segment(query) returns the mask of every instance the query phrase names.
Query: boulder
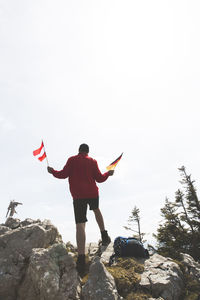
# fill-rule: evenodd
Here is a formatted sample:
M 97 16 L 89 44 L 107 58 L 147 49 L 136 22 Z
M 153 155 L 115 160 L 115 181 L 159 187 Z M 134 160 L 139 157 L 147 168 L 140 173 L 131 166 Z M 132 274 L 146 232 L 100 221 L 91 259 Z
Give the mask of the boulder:
M 89 271 L 89 276 L 88 280 L 82 289 L 82 295 L 84 300 L 117 300 L 122 299 L 119 295 L 116 288 L 115 282 L 112 276 L 106 269 L 104 265 L 99 257 L 95 257 L 92 264 L 91 265 Z
M 102 246 L 101 244 L 93 243 L 91 243 L 87 244 L 86 249 L 87 254 L 88 252 L 89 259 L 93 260 L 92 259 L 97 256 L 101 257 L 101 261 L 104 263 L 109 263 L 110 258 L 111 256 L 114 252 L 113 246 L 113 242 L 110 243 L 110 244 L 106 246 Z
M 141 280 L 140 285 L 143 289 L 147 289 L 154 298 L 162 297 L 165 300 L 178 300 L 181 294 L 182 290 L 184 286 L 183 279 L 183 275 L 181 271 L 179 266 L 170 258 L 166 258 L 157 254 L 155 254 L 149 258 L 151 259 L 146 260 L 144 264 L 144 271 L 141 275 Z
M 96 256 L 99 256 L 100 252 L 99 254 L 99 245 L 96 243 L 90 243 L 86 245 L 86 253 L 88 254 L 89 258 L 90 259 L 91 259 Z
M 28 267 L 24 280 L 19 290 L 17 300 L 43 300 L 41 299 L 55 300 L 80 299 L 81 288 L 80 285 L 80 279 L 78 275 L 75 267 L 75 263 L 72 257 L 67 253 L 66 248 L 64 244 L 55 244 L 47 249 L 33 249 L 30 257 L 30 261 Z
M 34 220 L 30 218 L 26 218 L 25 220 L 20 223 L 20 225 L 23 226 L 21 227 L 26 226 L 34 224 L 42 222 L 38 219 L 39 220 Z
M 106 246 L 94 243 L 90 243 L 87 247 L 89 259 L 91 263 L 88 276 L 88 280 L 83 286 L 84 279 L 81 286 L 80 279 L 77 273 L 75 265 L 74 256 L 76 256 L 77 250 L 69 241 L 65 246 L 56 227 L 52 225 L 50 221 L 46 220 L 42 221 L 38 220 L 27 219 L 21 222 L 20 219 L 8 218 L 5 224 L 0 224 L 0 300 L 98 300 L 118 300 L 123 298 L 119 296 L 113 277 L 103 265 L 108 263 L 111 255 L 113 254 L 113 242 Z M 184 284 L 183 275 L 178 264 L 169 258 L 166 258 L 157 254 L 153 254 L 148 260 L 135 260 L 144 266 L 144 271 L 131 267 L 130 272 L 138 272 L 141 276 L 141 281 L 138 277 L 137 286 L 139 281 L 139 290 L 150 296 L 149 300 L 178 300 L 181 296 L 181 292 L 185 289 Z M 182 254 L 182 259 L 181 263 L 186 271 L 194 281 L 197 286 L 200 281 L 200 264 L 194 261 L 192 257 L 187 254 Z M 136 284 L 131 289 L 131 294 L 137 293 Z M 122 268 L 126 267 L 122 264 Z
M 2 224 L 0 226 L 0 236 L 7 232 L 7 231 L 11 231 L 11 229 Z
M 113 255 L 114 251 L 113 247 L 113 243 L 112 241 L 109 245 L 105 246 L 101 246 L 100 248 L 101 254 L 101 258 L 104 263 L 109 263 L 110 257 Z
M 16 218 L 9 217 L 6 221 L 5 226 L 9 227 L 11 229 L 15 229 L 19 227 L 20 225 L 20 219 L 16 219 Z
M 33 248 L 46 248 L 60 241 L 60 236 L 55 226 L 52 225 L 51 222 L 46 220 L 42 222 L 40 220 L 36 223 L 25 226 L 20 225 L 17 229 L 9 229 L 11 225 L 7 223 L 8 227 L 7 226 L 8 230 L 3 230 L 3 234 L 0 235 L 0 299 L 12 300 L 17 299 L 17 295 L 19 287 L 24 278 L 28 264 L 31 253 Z
M 181 255 L 182 259 L 182 263 L 185 267 L 186 268 L 186 272 L 195 280 L 199 281 L 200 283 L 200 264 L 193 259 L 189 254 L 182 253 Z

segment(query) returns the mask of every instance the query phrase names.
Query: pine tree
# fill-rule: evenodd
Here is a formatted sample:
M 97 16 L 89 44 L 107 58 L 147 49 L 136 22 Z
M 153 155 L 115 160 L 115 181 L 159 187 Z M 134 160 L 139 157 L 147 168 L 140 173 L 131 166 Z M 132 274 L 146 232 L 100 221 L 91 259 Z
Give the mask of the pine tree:
M 191 175 L 187 175 L 184 165 L 183 167 L 179 168 L 180 172 L 181 172 L 182 180 L 181 182 L 185 188 L 186 193 L 185 197 L 187 202 L 187 210 L 192 219 L 191 223 L 195 228 L 200 230 L 200 202 L 198 198 L 196 189 L 194 185 L 195 181 L 191 179 Z
M 158 252 L 163 255 L 172 257 L 177 258 L 179 257 L 180 253 L 184 251 L 184 250 L 187 246 L 184 241 L 187 233 L 187 231 L 182 224 L 178 214 L 176 205 L 172 202 L 170 202 L 167 197 L 165 201 L 165 205 L 161 210 L 161 214 L 165 221 L 164 223 L 160 224 L 159 228 L 157 230 L 157 234 L 153 236 L 157 239 L 159 245 L 158 246 Z
M 188 253 L 192 255 L 195 259 L 200 259 L 200 202 L 197 195 L 197 191 L 195 186 L 194 185 L 195 181 L 191 179 L 191 175 L 188 175 L 184 166 L 178 169 L 181 173 L 182 178 L 181 182 L 185 189 L 185 196 L 186 202 L 187 208 L 186 206 L 187 213 L 189 217 L 189 222 L 187 219 L 187 223 L 190 225 L 191 231 L 188 235 L 188 240 L 190 240 L 190 246 L 188 250 Z
M 192 234 L 193 232 L 194 234 L 194 230 L 192 225 L 192 221 L 189 216 L 187 212 L 187 210 L 185 206 L 184 199 L 184 194 L 179 188 L 175 194 L 175 205 L 178 207 L 182 208 L 183 210 L 179 215 L 181 220 L 184 222 L 185 222 L 190 226 Z
M 178 169 L 181 173 L 182 180 L 180 182 L 184 188 L 184 192 L 179 189 L 177 191 L 175 194 L 175 201 L 171 202 L 167 199 L 166 199 L 164 208 L 161 209 L 161 214 L 164 220 L 164 221 L 159 227 L 155 236 L 158 242 L 158 251 L 164 255 L 168 255 L 172 257 L 178 257 L 179 253 L 183 252 L 192 255 L 194 259 L 200 259 L 200 202 L 199 202 L 196 189 L 194 185 L 194 181 L 191 179 L 191 175 L 187 175 L 186 171 L 184 166 Z
M 138 208 L 135 206 L 131 213 L 131 215 L 129 217 L 128 222 L 128 226 L 124 226 L 125 229 L 133 232 L 137 233 L 136 235 L 134 234 L 133 236 L 138 239 L 141 241 L 139 242 L 144 242 L 144 240 L 143 239 L 145 234 L 143 233 L 141 233 L 140 218 L 140 212 L 139 208 Z M 137 225 L 137 230 L 134 230 L 133 228 L 133 224 L 136 223 Z

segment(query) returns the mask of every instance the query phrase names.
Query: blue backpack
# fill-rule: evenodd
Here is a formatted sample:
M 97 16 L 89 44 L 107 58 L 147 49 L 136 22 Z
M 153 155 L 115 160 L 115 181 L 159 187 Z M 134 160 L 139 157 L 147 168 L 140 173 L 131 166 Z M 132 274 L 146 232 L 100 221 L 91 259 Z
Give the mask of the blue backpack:
M 149 254 L 148 250 L 144 248 L 143 244 L 138 240 L 135 238 L 130 237 L 128 238 L 123 237 L 119 236 L 120 237 L 115 238 L 113 247 L 114 249 L 114 254 L 110 257 L 110 261 L 109 264 L 111 265 L 113 262 L 115 257 L 126 257 L 145 258 L 149 258 Z

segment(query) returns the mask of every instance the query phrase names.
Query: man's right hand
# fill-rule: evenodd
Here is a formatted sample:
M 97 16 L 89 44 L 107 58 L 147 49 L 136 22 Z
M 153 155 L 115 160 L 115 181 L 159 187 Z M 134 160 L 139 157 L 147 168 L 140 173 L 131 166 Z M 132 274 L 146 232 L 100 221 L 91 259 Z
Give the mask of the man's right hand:
M 114 174 L 114 170 L 109 170 L 108 172 L 110 177 L 111 176 Z
M 47 170 L 51 175 L 53 171 L 53 168 L 48 166 L 47 169 Z

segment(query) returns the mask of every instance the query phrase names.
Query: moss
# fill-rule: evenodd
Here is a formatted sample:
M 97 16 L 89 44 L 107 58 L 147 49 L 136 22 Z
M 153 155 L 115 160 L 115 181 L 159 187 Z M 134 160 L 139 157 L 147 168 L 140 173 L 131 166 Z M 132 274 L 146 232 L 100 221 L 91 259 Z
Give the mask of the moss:
M 117 262 L 117 266 L 121 267 L 127 270 L 134 269 L 134 271 L 137 273 L 141 273 L 139 274 L 143 273 L 144 269 L 144 266 L 132 258 L 119 258 Z
M 117 289 L 119 294 L 124 298 L 128 300 L 135 299 L 135 300 L 144 299 L 148 299 L 148 295 L 142 294 L 145 296 L 140 296 L 142 295 L 140 291 L 139 284 L 141 278 L 140 273 L 142 273 L 144 269 L 143 265 L 140 264 L 132 258 L 119 258 L 117 261 L 116 265 L 115 265 L 111 267 L 107 267 L 107 269 L 111 274 L 114 277 Z M 137 291 L 138 293 L 135 292 Z
M 116 268 L 108 269 L 108 270 L 114 278 L 116 283 L 117 289 L 119 294 L 124 297 L 125 296 L 129 293 L 134 290 L 136 290 L 136 286 L 137 286 L 140 280 L 140 276 L 133 271 L 122 269 L 124 268 L 118 267 L 114 267 Z
M 133 293 L 132 292 L 124 299 L 129 300 L 146 300 L 150 298 L 152 296 L 149 294 L 145 294 L 141 292 L 137 292 Z

